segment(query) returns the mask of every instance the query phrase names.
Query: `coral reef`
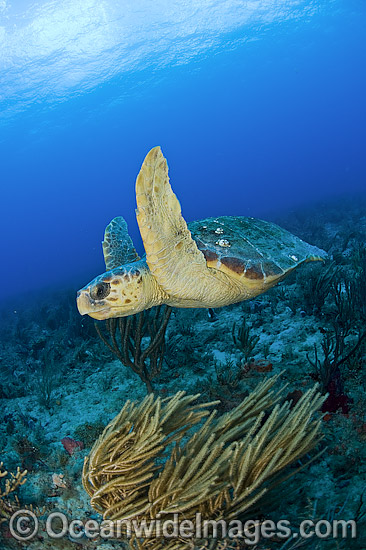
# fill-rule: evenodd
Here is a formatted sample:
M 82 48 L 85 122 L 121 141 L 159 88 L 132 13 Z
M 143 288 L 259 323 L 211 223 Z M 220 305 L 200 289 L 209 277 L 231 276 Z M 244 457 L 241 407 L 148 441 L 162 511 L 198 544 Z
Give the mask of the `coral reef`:
M 83 484 L 91 499 L 92 506 L 106 519 L 115 520 L 121 519 L 152 520 L 158 516 L 163 519 L 173 519 L 175 514 L 182 514 L 185 519 L 193 520 L 199 512 L 203 517 L 228 520 L 249 515 L 267 496 L 267 492 L 281 481 L 280 476 L 285 467 L 307 454 L 321 438 L 319 421 L 310 419 L 324 399 L 313 389 L 309 390 L 291 410 L 289 402 L 278 404 L 282 393 L 272 390 L 277 376 L 259 384 L 235 409 L 218 418 L 208 410 L 213 403 L 195 403 L 198 396 L 186 396 L 182 391 L 167 399 L 148 397 L 139 404 L 127 402 L 120 413 L 107 427 L 95 444 L 84 465 Z M 182 441 L 188 430 L 206 416 L 208 417 L 201 427 L 183 444 Z M 165 461 L 161 460 L 173 442 L 175 446 Z
M 157 483 L 163 471 L 174 463 L 188 468 L 188 453 L 198 454 L 198 434 L 202 434 L 203 464 L 209 460 L 207 453 L 216 443 L 210 438 L 221 418 L 233 414 L 258 386 L 281 373 L 288 416 L 317 381 L 324 402 L 321 407 L 322 455 L 303 469 L 298 470 L 309 458 L 296 460 L 283 474 L 299 472 L 263 495 L 247 512 L 256 520 L 287 518 L 296 526 L 299 518 L 355 520 L 359 523 L 357 540 L 336 541 L 341 550 L 366 547 L 362 529 L 366 518 L 365 480 L 366 476 L 366 340 L 365 336 L 366 278 L 366 229 L 365 206 L 358 202 L 354 204 L 299 211 L 277 221 L 294 233 L 328 251 L 331 259 L 324 265 L 308 265 L 272 290 L 252 301 L 216 310 L 214 318 L 205 310 L 172 309 L 156 349 L 156 363 L 151 363 L 149 354 L 143 359 L 155 394 L 146 401 L 155 413 L 158 402 L 165 411 L 173 396 L 184 389 L 188 394 L 179 398 L 182 406 L 187 395 L 202 395 L 187 406 L 203 416 L 181 436 L 177 435 L 175 452 L 168 421 L 159 424 L 160 412 L 156 418 L 162 433 L 151 432 L 152 437 L 164 437 L 162 447 L 148 465 L 157 467 L 139 490 L 143 506 L 153 489 L 164 498 L 165 485 Z M 0 430 L 1 456 L 9 472 L 28 470 L 27 481 L 2 499 L 13 507 L 32 507 L 43 522 L 42 511 L 65 510 L 69 518 L 101 520 L 101 515 L 93 509 L 82 485 L 84 456 L 104 457 L 102 449 L 90 451 L 96 440 L 110 436 L 113 446 L 117 437 L 104 430 L 129 399 L 128 411 L 136 411 L 146 395 L 147 385 L 129 365 L 148 350 L 167 313 L 155 310 L 148 312 L 150 324 L 157 314 L 156 332 L 149 332 L 146 322 L 137 336 L 136 330 L 142 322 L 138 317 L 127 321 L 128 361 L 121 361 L 99 338 L 92 320 L 78 315 L 74 302 L 74 289 L 63 289 L 21 298 L 0 308 L 1 423 Z M 27 550 L 74 549 L 78 543 L 86 550 L 125 548 L 120 540 L 65 539 L 53 542 L 42 534 L 26 545 Z M 298 541 L 273 539 L 258 542 L 257 550 L 275 550 L 306 547 L 316 550 L 334 550 L 334 539 L 307 542 L 299 537 Z M 1 547 L 7 550 L 20 547 L 9 536 L 6 514 L 1 526 Z M 116 319 L 114 335 L 119 353 L 123 355 L 121 333 Z M 130 541 L 131 548 L 153 548 L 152 543 L 135 539 Z M 267 424 L 272 405 L 268 405 L 257 434 Z M 103 335 L 113 348 L 112 335 L 100 324 Z M 173 420 L 178 423 L 185 417 L 183 405 Z M 94 480 L 103 494 L 103 475 Z M 70 455 L 61 441 L 73 441 Z M 192 476 L 203 470 L 192 461 Z M 183 543 L 172 543 L 172 547 L 183 550 Z M 128 509 L 133 512 L 136 501 L 132 498 Z M 271 482 L 269 478 L 262 487 L 269 489 Z M 179 482 L 178 470 L 171 482 Z M 225 454 L 235 444 L 227 443 Z M 207 432 L 199 432 L 209 422 Z M 216 405 L 203 406 L 214 400 Z
M 110 342 L 103 333 L 98 323 L 95 323 L 95 327 L 100 338 L 115 355 L 116 355 L 123 365 L 130 367 L 141 379 L 146 385 L 148 393 L 153 392 L 152 380 L 160 373 L 164 357 L 165 343 L 165 334 L 172 309 L 168 306 L 159 306 L 150 310 L 147 310 L 132 316 L 115 319 L 110 319 L 105 322 L 107 330 L 110 336 Z M 142 341 L 145 338 L 149 338 L 149 343 L 143 348 Z M 116 334 L 117 328 L 119 332 L 120 345 L 118 344 Z
M 19 506 L 19 502 L 14 495 L 15 491 L 26 482 L 27 470 L 22 470 L 18 467 L 15 474 L 7 471 L 3 467 L 3 461 L 0 464 L 0 481 L 2 482 L 0 488 L 0 523 L 6 521 Z

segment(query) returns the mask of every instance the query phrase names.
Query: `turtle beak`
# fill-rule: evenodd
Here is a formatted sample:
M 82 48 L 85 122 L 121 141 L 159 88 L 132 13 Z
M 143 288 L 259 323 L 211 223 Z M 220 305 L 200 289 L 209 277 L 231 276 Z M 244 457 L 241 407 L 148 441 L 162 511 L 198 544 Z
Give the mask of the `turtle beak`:
M 77 292 L 77 306 L 78 310 L 81 315 L 89 315 L 92 319 L 103 320 L 107 319 L 111 317 L 110 308 L 105 306 L 104 302 L 99 304 L 94 301 L 90 296 L 88 289 L 82 289 Z
M 89 314 L 92 310 L 92 306 L 89 295 L 85 290 L 79 290 L 77 293 L 77 307 L 80 314 L 83 315 Z

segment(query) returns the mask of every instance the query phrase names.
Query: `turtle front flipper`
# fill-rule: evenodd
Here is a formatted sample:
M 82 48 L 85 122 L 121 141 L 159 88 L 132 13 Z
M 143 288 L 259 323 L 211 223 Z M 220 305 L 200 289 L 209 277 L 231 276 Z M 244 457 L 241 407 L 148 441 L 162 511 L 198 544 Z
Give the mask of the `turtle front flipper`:
M 140 259 L 136 251 L 131 238 L 128 233 L 128 229 L 127 224 L 123 217 L 115 217 L 105 229 L 104 239 L 102 243 L 105 263 L 107 271 L 111 270 L 122 265 L 136 261 Z
M 203 297 L 201 285 L 193 283 L 196 277 L 201 279 L 203 274 L 208 272 L 205 259 L 193 239 L 185 221 L 181 214 L 180 204 L 169 183 L 168 166 L 160 147 L 155 147 L 146 156 L 136 182 L 137 220 L 146 251 L 146 260 L 150 270 L 163 290 L 170 296 L 185 300 L 199 300 Z

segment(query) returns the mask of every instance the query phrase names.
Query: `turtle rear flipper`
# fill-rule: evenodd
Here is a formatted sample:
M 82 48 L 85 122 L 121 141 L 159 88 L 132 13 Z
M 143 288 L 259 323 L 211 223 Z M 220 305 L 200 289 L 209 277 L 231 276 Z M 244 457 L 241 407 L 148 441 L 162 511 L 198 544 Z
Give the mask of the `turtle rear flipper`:
M 102 243 L 105 263 L 107 271 L 111 270 L 122 265 L 130 263 L 139 260 L 140 258 L 136 251 L 131 238 L 128 233 L 127 223 L 122 216 L 113 219 L 105 229 L 104 239 Z
M 181 214 L 180 203 L 170 187 L 167 162 L 162 153 L 160 147 L 155 147 L 149 152 L 144 161 L 136 182 L 137 220 L 146 251 L 146 260 L 151 272 L 162 289 L 170 296 L 178 296 L 182 299 L 195 300 L 200 299 L 202 290 L 196 282 L 207 270 L 206 260 L 193 239 L 185 221 Z

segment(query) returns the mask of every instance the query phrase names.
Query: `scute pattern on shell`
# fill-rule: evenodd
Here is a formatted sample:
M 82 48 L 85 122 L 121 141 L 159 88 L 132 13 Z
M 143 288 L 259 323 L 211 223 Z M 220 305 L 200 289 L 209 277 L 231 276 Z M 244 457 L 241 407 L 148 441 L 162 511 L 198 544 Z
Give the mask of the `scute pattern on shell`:
M 309 245 L 287 231 L 272 223 L 252 218 L 224 216 L 217 218 L 209 218 L 192 222 L 188 226 L 199 249 L 204 255 L 208 263 L 217 262 L 219 266 L 223 265 L 237 275 L 245 274 L 248 279 L 262 279 L 266 277 L 276 276 L 280 277 L 285 273 L 311 257 L 324 257 L 324 252 L 314 246 Z M 224 241 L 225 246 L 221 246 Z

